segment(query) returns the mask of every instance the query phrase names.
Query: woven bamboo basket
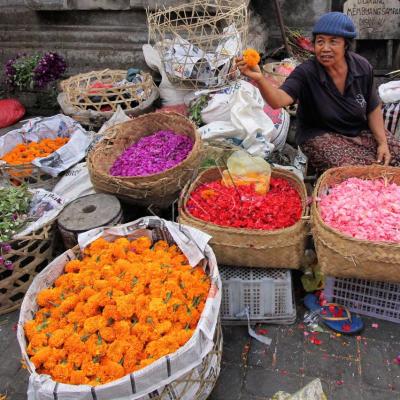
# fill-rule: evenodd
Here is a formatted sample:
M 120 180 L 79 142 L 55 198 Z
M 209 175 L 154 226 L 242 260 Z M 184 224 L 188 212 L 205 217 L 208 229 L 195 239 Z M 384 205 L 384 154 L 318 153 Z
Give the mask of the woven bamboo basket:
M 82 124 L 88 126 L 94 127 L 99 127 L 110 118 L 117 109 L 119 105 L 128 116 L 137 116 L 153 110 L 153 103 L 159 96 L 158 90 L 150 74 L 146 73 L 140 73 L 143 78 L 143 83 L 128 83 L 117 87 L 107 88 L 90 88 L 93 83 L 100 82 L 106 84 L 112 84 L 120 81 L 126 78 L 127 70 L 113 70 L 107 69 L 102 71 L 94 71 L 73 76 L 68 79 L 61 82 L 60 85 L 62 92 L 58 98 L 59 103 L 64 113 L 70 116 Z
M 165 71 L 170 81 L 177 85 L 191 88 L 218 87 L 223 86 L 232 79 L 231 72 L 235 57 L 241 54 L 247 40 L 248 26 L 247 1 L 229 0 L 193 0 L 178 5 L 147 12 L 147 21 L 149 29 L 149 38 L 159 53 Z
M 31 189 L 35 189 L 39 188 L 51 191 L 57 183 L 60 178 L 58 177 L 54 177 L 44 172 L 38 167 L 30 163 L 17 165 L 13 165 L 7 163 L 3 164 L 0 164 L 0 187 L 1 183 L 5 186 L 10 185 L 19 186 L 24 183 Z
M 196 228 L 205 232 L 212 236 L 210 244 L 216 255 L 218 263 L 222 265 L 271 268 L 284 268 L 297 269 L 301 267 L 303 260 L 308 229 L 307 193 L 303 182 L 296 175 L 284 170 L 272 169 L 272 177 L 283 178 L 289 181 L 298 192 L 301 197 L 303 205 L 303 211 L 302 218 L 294 225 L 287 228 L 271 231 L 251 229 L 240 229 L 220 226 L 194 217 L 187 210 L 186 206 L 192 192 L 202 184 L 215 181 L 221 179 L 222 171 L 218 168 L 212 168 L 201 173 L 193 183 L 186 186 L 181 194 L 179 202 L 179 222 Z
M 395 167 L 374 166 L 349 166 L 329 169 L 318 179 L 314 192 L 311 217 L 312 223 L 312 228 L 318 260 L 322 270 L 326 276 L 356 278 L 379 281 L 400 282 L 400 244 L 394 243 L 374 242 L 352 238 L 325 224 L 321 217 L 318 203 L 316 199 L 322 194 L 327 192 L 332 186 L 352 177 L 364 179 L 375 179 L 382 178 L 400 185 L 400 169 Z
M 276 72 L 277 70 L 282 64 L 281 62 L 271 62 L 273 63 L 268 63 L 263 66 L 263 68 L 264 72 L 277 82 L 281 86 L 285 81 L 287 77 L 288 76 Z
M 43 270 L 52 259 L 53 253 L 53 245 L 55 229 L 55 224 L 51 222 L 39 230 L 21 238 L 13 240 L 9 243 L 12 249 L 11 251 L 3 255 L 4 259 L 13 262 L 13 270 L 7 270 L 4 266 L 0 266 L 0 315 L 16 310 L 20 305 L 26 292 L 34 278 L 41 270 Z
M 88 155 L 88 168 L 91 180 L 96 190 L 112 194 L 129 203 L 145 206 L 153 205 L 160 208 L 168 207 L 173 201 L 177 199 L 180 191 L 198 170 L 203 156 L 202 143 L 200 136 L 192 122 L 180 114 L 169 112 L 147 114 L 118 125 L 105 132 L 105 139 L 98 143 Z M 185 160 L 176 166 L 161 173 L 137 177 L 110 176 L 109 171 L 115 160 L 123 151 L 141 138 L 161 130 L 172 130 L 180 134 L 186 135 L 192 138 L 194 142 L 193 148 Z

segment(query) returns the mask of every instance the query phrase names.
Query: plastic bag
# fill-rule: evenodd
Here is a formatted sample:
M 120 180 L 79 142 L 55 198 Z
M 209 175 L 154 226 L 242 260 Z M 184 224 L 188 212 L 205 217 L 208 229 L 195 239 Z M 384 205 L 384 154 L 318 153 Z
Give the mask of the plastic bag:
M 207 124 L 199 129 L 203 140 L 214 140 L 225 141 L 236 146 L 240 146 L 252 155 L 259 156 L 264 158 L 269 157 L 275 147 L 272 140 L 278 136 L 277 131 L 271 119 L 265 114 L 264 109 L 265 103 L 258 88 L 245 81 L 238 81 L 234 85 L 224 88 L 222 93 L 215 95 L 201 113 L 202 120 Z
M 43 189 L 34 189 L 32 192 L 32 198 L 30 203 L 30 207 L 27 218 L 30 222 L 25 228 L 16 234 L 12 238 L 17 239 L 26 236 L 40 229 L 51 221 L 55 219 L 65 206 L 65 199 L 53 192 L 50 192 Z
M 323 289 L 324 285 L 324 275 L 321 271 L 319 267 L 315 266 L 314 268 L 308 267 L 305 271 L 303 275 L 301 276 L 301 280 L 304 290 L 309 293 L 314 292 L 314 291 Z
M 175 105 L 184 103 L 184 96 L 188 93 L 188 89 L 183 89 L 177 88 L 170 82 L 164 69 L 162 64 L 161 59 L 157 51 L 149 44 L 145 44 L 142 48 L 144 57 L 147 65 L 153 70 L 158 71 L 162 78 L 159 88 L 160 96 L 164 105 Z
M 96 193 L 90 178 L 86 162 L 84 162 L 76 165 L 68 170 L 54 188 L 53 192 L 64 198 L 66 204 L 76 199 L 87 195 Z
M 12 125 L 19 121 L 23 117 L 25 113 L 25 109 L 23 105 L 19 101 L 15 99 L 2 99 L 0 102 L 0 128 L 4 128 Z
M 231 155 L 227 161 L 228 170 L 224 170 L 222 182 L 226 186 L 231 186 L 254 185 L 257 193 L 264 196 L 268 191 L 270 186 L 271 171 L 271 167 L 265 160 L 260 157 L 252 157 L 247 152 L 239 150 Z
M 392 103 L 399 102 L 400 100 L 400 80 L 396 80 L 383 84 L 381 84 L 378 88 L 379 95 L 383 102 L 386 103 Z
M 303 388 L 298 391 L 292 395 L 288 393 L 280 391 L 275 394 L 270 400 L 327 400 L 327 398 L 323 391 L 322 385 L 320 379 L 315 379 Z

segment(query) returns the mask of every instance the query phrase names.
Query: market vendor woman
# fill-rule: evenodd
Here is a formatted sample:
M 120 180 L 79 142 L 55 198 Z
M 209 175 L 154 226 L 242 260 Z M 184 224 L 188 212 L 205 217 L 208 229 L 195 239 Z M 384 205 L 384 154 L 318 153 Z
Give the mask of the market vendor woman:
M 352 41 L 356 36 L 355 26 L 349 17 L 339 12 L 331 12 L 322 16 L 313 28 L 313 38 L 315 50 L 315 57 L 301 64 L 293 71 L 280 88 L 275 88 L 266 80 L 258 66 L 249 68 L 243 60 L 236 62 L 242 74 L 255 81 L 265 100 L 274 108 L 280 108 L 298 102 L 296 142 L 308 157 L 311 165 L 321 171 L 334 167 L 346 165 L 366 165 L 374 163 L 389 165 L 400 166 L 400 142 L 385 130 L 380 102 L 373 81 L 373 68 L 366 59 L 349 50 Z

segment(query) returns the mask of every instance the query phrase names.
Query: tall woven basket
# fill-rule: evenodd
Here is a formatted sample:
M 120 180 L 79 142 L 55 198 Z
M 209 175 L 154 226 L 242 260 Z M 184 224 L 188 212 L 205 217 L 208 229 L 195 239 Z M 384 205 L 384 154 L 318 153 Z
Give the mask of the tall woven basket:
M 248 24 L 247 1 L 237 0 L 191 0 L 180 5 L 148 12 L 149 41 L 153 43 L 159 54 L 165 71 L 170 81 L 177 85 L 192 88 L 217 87 L 225 85 L 231 78 L 230 73 L 235 57 L 241 54 L 247 39 Z
M 271 231 L 251 229 L 242 229 L 220 226 L 197 218 L 191 215 L 187 209 L 187 203 L 192 192 L 200 185 L 221 179 L 221 170 L 217 168 L 212 168 L 201 173 L 193 183 L 185 187 L 180 197 L 179 204 L 179 222 L 196 228 L 205 232 L 212 236 L 210 244 L 216 255 L 218 263 L 222 265 L 271 268 L 285 268 L 296 269 L 300 268 L 303 260 L 308 229 L 307 214 L 307 195 L 305 185 L 296 175 L 284 170 L 273 169 L 271 177 L 287 179 L 301 196 L 303 207 L 302 219 L 292 226 L 287 228 Z
M 121 107 L 128 116 L 138 116 L 147 112 L 153 111 L 153 103 L 159 96 L 158 90 L 150 74 L 141 72 L 142 82 L 127 82 L 116 87 L 106 88 L 94 88 L 90 86 L 96 83 L 111 84 L 122 81 L 127 78 L 127 70 L 113 70 L 107 69 L 102 71 L 93 71 L 73 76 L 68 79 L 61 82 L 62 93 L 58 96 L 58 101 L 64 113 L 70 116 L 82 124 L 88 126 L 95 127 L 99 127 L 111 117 L 117 109 L 117 107 Z
M 179 114 L 171 112 L 160 112 L 147 114 L 118 125 L 106 131 L 104 140 L 98 143 L 88 155 L 88 168 L 91 180 L 96 190 L 112 194 L 129 203 L 145 206 L 153 205 L 160 208 L 168 207 L 173 201 L 177 199 L 180 191 L 198 170 L 203 156 L 202 143 L 200 136 L 194 124 L 185 117 Z M 184 161 L 172 168 L 160 173 L 150 175 L 135 177 L 111 176 L 109 171 L 114 162 L 123 151 L 141 138 L 162 130 L 172 130 L 177 133 L 192 137 L 194 144 L 192 150 Z
M 352 177 L 364 179 L 377 179 L 382 178 L 400 185 L 400 168 L 375 166 L 349 166 L 330 169 L 320 177 L 315 188 L 312 209 L 312 228 L 318 260 L 322 270 L 327 276 L 355 278 L 380 281 L 400 282 L 400 243 L 394 243 L 374 242 L 352 238 L 330 227 L 322 220 L 317 200 L 321 194 L 326 193 L 332 186 Z
M 12 250 L 8 253 L 3 255 L 4 259 L 13 263 L 13 270 L 7 270 L 4 266 L 0 266 L 0 315 L 16 310 L 20 305 L 26 292 L 34 278 L 41 270 L 43 270 L 52 259 L 53 253 L 53 245 L 55 229 L 55 225 L 51 222 L 40 229 L 28 235 L 12 241 L 10 243 Z

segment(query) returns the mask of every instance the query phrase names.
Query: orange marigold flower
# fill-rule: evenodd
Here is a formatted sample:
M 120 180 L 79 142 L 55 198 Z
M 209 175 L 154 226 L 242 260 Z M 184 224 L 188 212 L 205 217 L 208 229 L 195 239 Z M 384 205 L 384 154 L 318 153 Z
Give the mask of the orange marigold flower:
M 95 301 L 89 301 L 83 305 L 83 313 L 87 316 L 85 317 L 89 317 L 97 315 L 99 311 L 99 303 Z
M 59 329 L 55 331 L 51 334 L 51 335 L 48 342 L 50 347 L 54 347 L 57 348 L 61 347 L 64 343 L 65 339 L 70 335 L 70 332 L 67 330 Z
M 91 376 L 96 376 L 98 373 L 100 367 L 100 363 L 98 362 L 96 358 L 93 362 L 93 357 L 90 355 L 86 355 L 82 363 L 81 369 L 85 372 L 86 376 L 90 377 Z
M 27 338 L 30 341 L 33 336 L 37 331 L 36 330 L 37 324 L 35 320 L 29 320 L 25 322 L 24 327 L 24 331 Z
M 131 318 L 133 314 L 134 314 L 136 309 L 134 296 L 130 295 L 125 295 L 127 296 L 123 296 L 115 298 L 116 306 L 118 312 L 122 317 L 127 318 Z
M 101 328 L 99 332 L 101 337 L 107 342 L 110 343 L 114 341 L 116 337 L 114 330 L 112 327 L 103 327 L 105 328 Z
M 92 287 L 87 286 L 83 288 L 78 295 L 81 301 L 85 301 L 86 300 L 90 297 L 97 293 Z
M 52 353 L 52 349 L 48 347 L 42 347 L 37 350 L 33 357 L 31 357 L 31 362 L 36 366 L 34 367 L 38 368 L 50 357 Z
M 72 370 L 70 376 L 70 384 L 76 385 L 87 384 L 89 381 L 84 372 L 85 371 L 79 370 Z
M 121 340 L 117 338 L 114 342 L 109 345 L 107 352 L 107 357 L 111 360 L 118 362 L 120 361 L 126 352 L 129 347 L 129 343 L 125 340 Z
M 87 333 L 91 334 L 94 333 L 107 326 L 107 321 L 103 316 L 99 315 L 98 315 L 86 319 L 84 323 L 84 329 Z
M 65 266 L 65 272 L 79 272 L 80 269 L 82 265 L 82 262 L 79 260 L 70 260 Z
M 101 362 L 101 370 L 100 375 L 101 377 L 103 373 L 106 379 L 109 380 L 109 379 L 114 380 L 120 378 L 125 375 L 125 371 L 122 365 L 118 362 L 113 361 L 109 359 L 103 359 Z
M 44 333 L 40 332 L 33 335 L 30 340 L 30 343 L 33 348 L 37 348 L 45 346 L 47 346 L 48 340 L 48 336 Z
M 141 369 L 142 368 L 143 368 L 151 364 L 155 361 L 153 358 L 146 358 L 148 359 L 141 360 L 139 364 Z
M 59 305 L 60 301 L 61 301 L 60 297 L 62 292 L 62 288 L 50 288 L 42 290 L 38 295 L 37 298 L 37 302 L 39 306 L 46 307 L 50 307 L 56 305 L 54 304 Z
M 243 51 L 243 58 L 246 63 L 249 67 L 253 67 L 259 64 L 260 60 L 260 56 L 258 52 L 254 49 L 252 48 L 247 48 L 247 49 Z
M 146 250 L 150 248 L 152 244 L 151 240 L 147 237 L 143 236 L 131 242 L 130 246 L 136 253 L 141 254 Z
M 68 382 L 72 372 L 73 368 L 67 361 L 56 365 L 52 370 L 51 374 L 53 378 L 57 381 L 62 382 Z
M 117 306 L 115 305 L 106 305 L 103 309 L 102 314 L 103 316 L 107 321 L 112 320 L 118 321 L 122 319 L 123 318 L 119 311 L 117 310 Z
M 9 164 L 14 164 L 14 165 L 30 163 L 30 162 L 39 157 L 45 157 L 52 153 L 60 147 L 68 142 L 69 138 L 58 138 L 54 139 L 43 139 L 38 142 L 33 142 L 26 144 L 19 144 L 13 148 L 10 152 L 7 153 L 1 158 Z
M 113 329 L 117 338 L 125 338 L 130 335 L 131 323 L 125 320 L 121 320 L 123 321 L 116 321 L 113 326 Z
M 101 250 L 106 249 L 109 247 L 109 242 L 107 241 L 103 238 L 99 238 L 94 241 L 85 249 L 85 253 L 92 255 L 91 254 L 99 253 Z
M 66 337 L 63 348 L 69 353 L 78 352 L 80 352 L 84 353 L 85 351 L 85 342 L 81 340 L 85 337 L 81 336 L 80 336 L 76 333 L 74 333 L 67 338 Z
M 77 352 L 70 352 L 68 355 L 68 361 L 76 368 L 80 368 L 85 358 L 85 352 L 79 351 L 81 352 L 75 351 Z
M 75 294 L 73 294 L 69 296 L 62 301 L 59 307 L 60 312 L 64 314 L 65 314 L 74 309 L 77 304 L 78 304 L 79 300 L 79 296 Z

